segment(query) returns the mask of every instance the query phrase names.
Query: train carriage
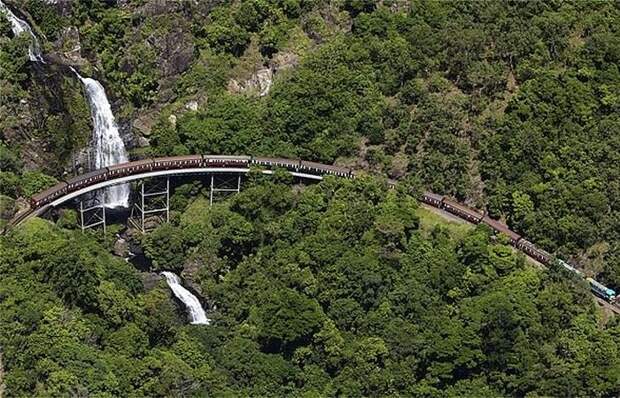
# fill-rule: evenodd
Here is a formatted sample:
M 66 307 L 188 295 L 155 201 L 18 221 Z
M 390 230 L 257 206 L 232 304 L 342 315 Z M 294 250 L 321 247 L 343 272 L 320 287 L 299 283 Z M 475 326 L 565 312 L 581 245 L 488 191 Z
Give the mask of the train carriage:
M 34 195 L 30 198 L 30 204 L 32 208 L 37 208 L 45 205 L 68 192 L 67 183 L 62 181 L 55 185 L 41 192 Z
M 558 259 L 557 262 L 559 265 L 568 271 L 578 275 L 583 277 L 583 273 L 579 270 L 566 262 L 560 259 Z
M 476 210 L 445 197 L 443 199 L 443 204 L 442 208 L 451 213 L 455 215 L 473 223 L 479 223 L 483 219 L 484 215 Z
M 515 232 L 509 229 L 507 225 L 491 218 L 487 214 L 482 218 L 482 222 L 490 227 L 497 233 L 501 233 L 506 235 L 510 238 L 511 244 L 518 248 L 517 244 L 521 237 L 521 236 Z
M 153 168 L 153 160 L 149 158 L 149 159 L 140 160 L 131 162 L 127 162 L 114 165 L 108 166 L 108 170 L 109 176 L 115 178 L 134 174 L 142 172 L 151 171 Z
M 262 166 L 266 166 L 271 168 L 276 167 L 281 167 L 286 168 L 290 170 L 297 170 L 301 165 L 301 160 L 295 160 L 280 158 L 258 157 L 253 157 L 251 161 L 253 165 L 254 164 Z
M 248 167 L 251 160 L 251 157 L 243 155 L 203 155 L 203 164 L 207 167 L 241 167 L 245 168 Z
M 305 171 L 309 171 L 312 173 L 325 174 L 329 174 L 338 176 L 343 177 L 351 177 L 351 170 L 352 169 L 333 165 L 327 165 L 315 162 L 301 161 L 300 164 L 300 169 Z
M 108 168 L 102 168 L 80 175 L 76 176 L 70 179 L 66 180 L 67 186 L 67 191 L 74 191 L 83 187 L 91 185 L 106 180 L 108 175 Z
M 153 170 L 163 170 L 183 168 L 195 168 L 201 167 L 203 159 L 201 155 L 186 155 L 184 156 L 162 157 L 152 159 L 152 164 Z
M 553 256 L 547 252 L 537 247 L 532 243 L 525 239 L 521 239 L 518 243 L 516 247 L 521 250 L 528 255 L 543 264 L 547 265 L 552 261 Z
M 429 192 L 423 192 L 422 197 L 423 198 L 421 198 L 423 202 L 435 207 L 440 208 L 442 204 L 443 198 L 441 195 L 439 195 Z
M 589 282 L 591 290 L 598 296 L 611 303 L 615 303 L 617 297 L 615 291 L 612 289 L 608 288 L 604 285 L 591 278 L 587 278 L 588 283 Z

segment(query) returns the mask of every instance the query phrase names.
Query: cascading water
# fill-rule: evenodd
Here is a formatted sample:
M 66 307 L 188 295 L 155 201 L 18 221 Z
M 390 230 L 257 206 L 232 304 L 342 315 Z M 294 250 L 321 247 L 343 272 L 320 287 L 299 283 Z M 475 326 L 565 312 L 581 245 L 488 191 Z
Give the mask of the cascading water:
M 45 63 L 43 59 L 39 43 L 37 39 L 29 25 L 23 20 L 19 18 L 0 0 L 0 11 L 3 11 L 6 15 L 11 24 L 13 33 L 16 37 L 24 32 L 31 36 L 31 43 L 28 51 L 29 59 L 34 62 L 38 62 Z
M 95 169 L 128 161 L 128 156 L 121 138 L 108 100 L 103 86 L 96 80 L 89 78 L 83 78 L 78 72 L 71 68 L 83 83 L 90 106 L 94 129 L 93 133 L 95 145 Z M 23 20 L 19 18 L 0 0 L 0 11 L 4 12 L 11 24 L 13 33 L 17 36 L 24 33 L 30 34 L 32 40 L 28 52 L 31 61 L 44 63 L 39 43 L 30 26 Z M 103 202 L 106 207 L 128 207 L 130 190 L 128 184 L 109 187 L 104 194 Z
M 90 106 L 94 129 L 93 130 L 93 136 L 95 155 L 95 167 L 96 169 L 128 161 L 127 153 L 112 112 L 111 107 L 106 95 L 104 87 L 96 80 L 82 77 L 78 72 L 71 68 L 83 83 Z M 106 189 L 103 201 L 106 207 L 127 207 L 129 199 L 130 190 L 127 184 L 113 186 Z
M 189 312 L 191 319 L 191 324 L 209 324 L 210 321 L 207 317 L 205 312 L 196 296 L 195 296 L 181 285 L 180 279 L 175 273 L 165 271 L 161 273 L 166 279 L 167 283 L 173 292 L 175 296 L 185 304 Z

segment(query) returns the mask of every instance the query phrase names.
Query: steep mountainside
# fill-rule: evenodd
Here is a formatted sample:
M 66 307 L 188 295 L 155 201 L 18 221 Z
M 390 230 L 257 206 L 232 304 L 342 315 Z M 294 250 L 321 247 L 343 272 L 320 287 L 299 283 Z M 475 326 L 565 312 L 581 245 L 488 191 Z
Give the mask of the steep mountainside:
M 176 181 L 170 220 L 143 237 L 112 224 L 104 236 L 77 231 L 77 213 L 60 209 L 54 222 L 36 219 L 0 238 L 0 386 L 8 396 L 423 396 L 427 397 L 566 396 L 618 396 L 620 392 L 620 320 L 599 312 L 584 282 L 557 272 L 534 269 L 485 227 L 429 226 L 413 197 L 422 188 L 454 197 L 507 222 L 512 228 L 620 292 L 620 2 L 555 1 L 289 0 L 0 0 L 37 36 L 38 48 L 27 30 L 21 34 L 0 14 L 0 228 L 32 194 L 91 166 L 95 128 L 82 76 L 97 79 L 109 129 L 121 138 L 130 158 L 201 153 L 272 155 L 353 166 L 362 176 L 354 180 L 327 180 L 312 186 L 293 185 L 289 175 L 277 173 L 269 179 L 249 175 L 240 194 L 210 207 L 201 181 Z M 159 272 L 178 272 L 195 301 L 213 323 L 190 324 Z M 137 248 L 144 253 L 137 267 L 122 259 Z M 387 191 L 384 177 L 400 180 L 399 189 Z
M 34 0 L 9 1 L 32 24 L 50 64 L 29 64 L 3 24 L 3 101 L 2 105 L 3 173 L 37 170 L 59 177 L 86 142 L 89 123 L 78 86 L 58 64 L 72 64 L 105 81 L 132 157 L 149 154 L 216 153 L 249 153 L 294 156 L 346 164 L 396 178 L 409 176 L 435 191 L 456 196 L 506 218 L 513 227 L 549 249 L 573 258 L 591 273 L 602 273 L 611 284 L 620 285 L 619 254 L 619 133 L 620 43 L 617 20 L 620 12 L 616 3 L 587 4 L 580 2 L 510 4 L 457 2 L 365 1 L 283 1 L 188 2 L 65 0 L 44 3 Z M 11 183 L 2 194 L 16 195 Z

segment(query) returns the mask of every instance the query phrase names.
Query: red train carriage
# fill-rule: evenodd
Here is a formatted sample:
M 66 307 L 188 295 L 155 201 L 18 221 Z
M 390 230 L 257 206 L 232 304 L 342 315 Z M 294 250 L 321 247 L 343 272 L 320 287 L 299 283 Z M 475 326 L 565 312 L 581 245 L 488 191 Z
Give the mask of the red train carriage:
M 186 155 L 184 156 L 162 157 L 152 159 L 152 164 L 153 170 L 163 170 L 183 168 L 196 168 L 201 167 L 203 160 L 202 155 Z
M 473 223 L 479 223 L 482 219 L 484 215 L 476 210 L 445 197 L 443 199 L 443 204 L 442 208 L 451 213 L 457 216 Z
M 203 164 L 207 167 L 241 167 L 245 168 L 249 166 L 251 159 L 249 156 L 241 155 L 236 156 L 234 155 L 203 155 Z
M 301 160 L 295 160 L 279 158 L 257 157 L 252 157 L 252 164 L 255 164 L 263 166 L 272 167 L 281 167 L 289 169 L 298 169 L 301 165 Z
M 301 170 L 310 171 L 311 173 L 328 174 L 344 177 L 349 177 L 351 174 L 351 169 L 332 165 L 327 165 L 315 162 L 301 161 L 300 166 Z
M 99 169 L 86 173 L 82 175 L 76 176 L 66 181 L 67 185 L 67 190 L 71 192 L 79 189 L 83 187 L 87 186 L 103 181 L 107 180 L 108 169 L 104 167 L 104 168 Z
M 517 243 L 521 237 L 521 236 L 508 228 L 505 224 L 491 218 L 487 215 L 485 215 L 482 220 L 482 222 L 490 227 L 497 233 L 502 233 L 506 235 L 510 238 L 511 244 L 517 247 Z
M 442 204 L 443 198 L 442 196 L 429 192 L 423 192 L 422 197 L 423 198 L 421 198 L 423 202 L 435 207 L 440 208 Z
M 111 166 L 108 166 L 109 176 L 108 178 L 116 178 L 126 176 L 143 172 L 151 171 L 153 166 L 153 159 L 145 159 L 143 160 L 123 163 Z
M 552 259 L 552 255 L 545 251 L 537 247 L 532 243 L 525 239 L 521 239 L 516 246 L 525 253 L 536 260 L 546 265 L 550 263 Z
M 67 186 L 66 182 L 63 181 L 41 192 L 34 195 L 30 198 L 30 204 L 32 208 L 37 208 L 47 204 L 68 192 Z

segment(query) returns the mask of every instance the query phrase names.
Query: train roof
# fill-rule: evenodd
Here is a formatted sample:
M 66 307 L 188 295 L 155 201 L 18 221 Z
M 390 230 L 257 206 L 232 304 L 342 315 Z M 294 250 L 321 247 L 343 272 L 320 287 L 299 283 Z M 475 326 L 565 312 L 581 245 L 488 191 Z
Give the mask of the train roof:
M 587 281 L 590 282 L 590 283 L 603 291 L 605 291 L 605 293 L 609 295 L 614 296 L 616 295 L 616 292 L 612 289 L 608 288 L 604 285 L 597 281 L 592 278 L 587 278 Z
M 67 182 L 61 181 L 55 185 L 43 191 L 36 194 L 31 197 L 33 200 L 38 201 L 62 189 L 67 186 Z
M 349 172 L 349 168 L 333 165 L 329 165 L 316 162 L 302 161 L 301 162 L 302 166 L 305 166 L 320 169 L 324 169 L 347 173 Z
M 526 239 L 522 239 L 520 242 L 521 245 L 528 246 L 532 248 L 537 250 L 542 253 L 549 256 L 553 256 L 551 254 L 535 245 L 535 244 L 531 242 Z
M 204 155 L 205 160 L 206 159 L 210 159 L 231 160 L 237 160 L 248 161 L 252 158 L 251 157 L 246 155 Z
M 256 157 L 252 158 L 256 161 L 261 162 L 277 163 L 286 164 L 297 165 L 301 161 L 294 159 L 279 158 L 263 157 Z
M 491 218 L 487 215 L 485 215 L 482 220 L 482 222 L 488 225 L 496 231 L 505 234 L 514 240 L 518 240 L 521 236 L 515 232 L 509 229 L 507 225 L 499 221 L 495 220 Z M 532 246 L 536 247 L 533 244 Z
M 140 166 L 138 165 L 148 164 L 154 161 L 152 160 L 154 159 L 147 158 L 149 159 L 138 160 L 136 161 L 126 162 L 114 165 L 108 166 L 109 171 L 110 170 L 114 170 L 121 169 L 127 167 Z
M 436 200 L 440 202 L 443 200 L 443 196 L 426 191 L 427 192 L 423 192 L 423 195 L 428 197 L 434 200 Z
M 462 211 L 468 213 L 472 215 L 475 215 L 481 218 L 483 217 L 483 214 L 478 211 L 477 210 L 446 197 L 443 198 L 444 203 L 449 205 Z
M 157 162 L 166 161 L 176 161 L 197 160 L 202 160 L 202 156 L 200 155 L 183 155 L 179 156 L 175 156 L 161 157 L 151 159 L 151 161 Z

